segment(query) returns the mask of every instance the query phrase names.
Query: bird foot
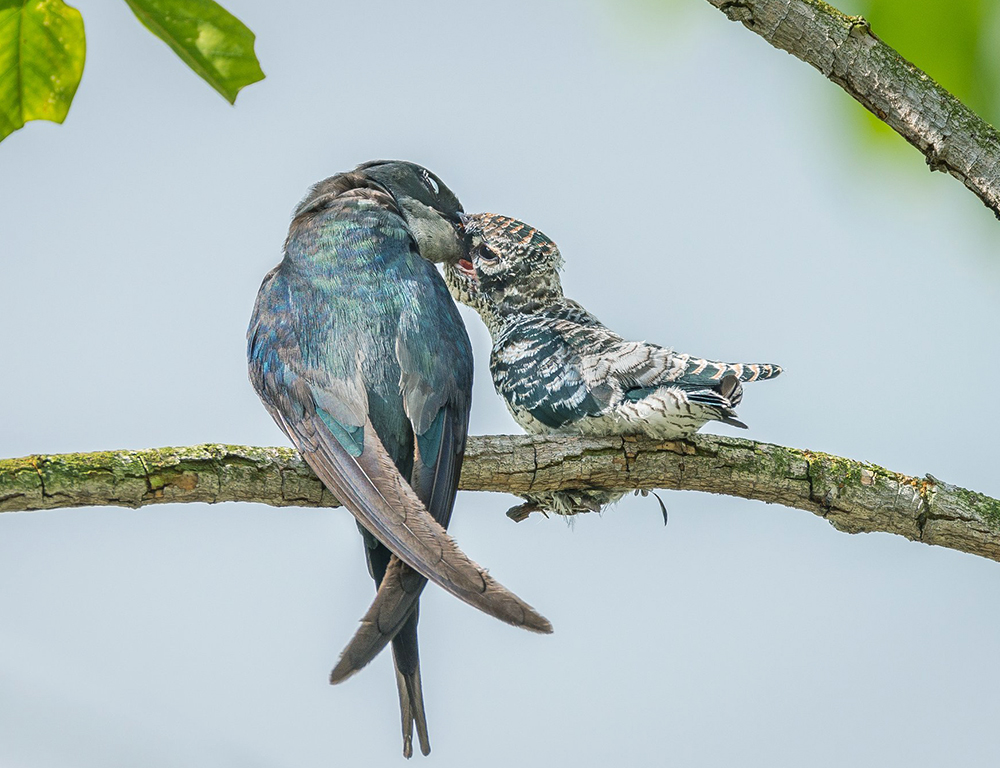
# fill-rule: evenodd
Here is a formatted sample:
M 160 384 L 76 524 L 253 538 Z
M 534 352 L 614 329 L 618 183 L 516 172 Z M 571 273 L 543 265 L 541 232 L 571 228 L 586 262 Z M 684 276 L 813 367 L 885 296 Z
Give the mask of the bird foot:
M 528 501 L 511 508 L 506 513 L 509 518 L 515 522 L 520 522 L 528 518 L 532 512 L 541 512 L 544 516 L 549 517 L 541 506 L 534 502 Z

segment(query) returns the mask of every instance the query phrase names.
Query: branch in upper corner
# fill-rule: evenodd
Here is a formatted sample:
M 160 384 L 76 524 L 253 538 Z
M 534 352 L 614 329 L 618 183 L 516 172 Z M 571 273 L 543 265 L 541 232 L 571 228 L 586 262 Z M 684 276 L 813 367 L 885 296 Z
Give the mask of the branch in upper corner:
M 711 4 L 773 45 L 814 66 L 924 154 L 931 170 L 946 171 L 969 187 L 1000 219 L 1000 133 L 931 78 L 878 38 L 863 18 L 847 16 L 821 0 L 708 0 Z
M 689 441 L 661 442 L 643 438 L 612 438 L 493 436 L 470 437 L 459 488 L 519 494 L 584 488 L 617 491 L 659 488 L 704 491 L 781 504 L 818 514 L 845 532 L 886 532 L 1000 561 L 1000 501 L 930 478 L 913 478 L 870 464 L 819 453 L 728 437 L 699 435 Z M 191 447 L 41 456 L 0 460 L 0 512 L 108 505 L 135 507 L 159 503 L 243 501 L 280 506 L 334 506 L 338 504 L 294 450 L 211 444 Z

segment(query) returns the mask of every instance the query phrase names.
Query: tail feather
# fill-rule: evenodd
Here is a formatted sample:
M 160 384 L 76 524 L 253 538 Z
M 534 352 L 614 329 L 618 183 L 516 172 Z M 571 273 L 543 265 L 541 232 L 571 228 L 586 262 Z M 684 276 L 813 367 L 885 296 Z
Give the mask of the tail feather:
M 400 631 L 415 609 L 426 582 L 422 576 L 394 556 L 390 560 L 375 599 L 353 637 L 343 651 L 330 676 L 331 685 L 342 682 L 367 665 Z
M 425 757 L 431 752 L 423 704 L 423 700 L 419 668 L 411 675 L 404 675 L 397 670 L 396 675 L 397 687 L 399 693 L 403 742 L 403 756 L 409 759 L 413 754 L 413 731 L 415 725 L 421 752 Z
M 408 759 L 412 757 L 413 751 L 412 745 L 413 737 L 413 725 L 414 719 L 410 702 L 409 687 L 406 676 L 402 675 L 397 668 L 396 673 L 396 679 L 400 704 L 402 734 L 403 738 L 403 756 Z
M 749 429 L 748 425 L 741 421 L 731 416 L 727 416 L 717 419 L 722 423 L 738 428 L 743 429 Z
M 415 725 L 422 755 L 429 755 L 430 749 L 420 674 L 417 629 L 419 612 L 418 601 L 427 580 L 416 572 L 393 555 L 387 567 L 375 600 L 331 673 L 330 680 L 332 684 L 342 682 L 369 663 L 391 641 L 399 697 L 404 756 L 408 758 L 413 755 L 413 731 Z
M 719 420 L 736 427 L 746 428 L 745 424 L 735 419 L 734 408 L 740 404 L 743 394 L 742 383 L 770 379 L 779 375 L 782 371 L 781 367 L 770 363 L 725 363 L 693 358 L 687 362 L 684 374 L 675 381 L 675 385 L 684 390 L 689 400 L 718 408 L 720 413 Z
M 782 367 L 768 363 L 728 363 L 697 358 L 690 358 L 677 382 L 681 383 L 685 381 L 709 383 L 718 381 L 727 375 L 733 375 L 743 382 L 750 382 L 774 378 L 782 372 Z
M 397 690 L 399 694 L 404 757 L 411 758 L 413 751 L 413 731 L 415 725 L 421 752 L 425 756 L 430 753 L 430 748 L 419 667 L 419 654 L 417 642 L 417 631 L 418 611 L 414 610 L 404 626 L 392 640 L 393 659 L 396 669 Z
M 420 670 L 418 666 L 412 674 L 405 676 L 411 707 L 413 723 L 416 729 L 422 755 L 427 756 L 431 751 L 424 707 Z
M 742 388 L 740 384 L 740 379 L 735 374 L 728 374 L 723 377 L 718 386 L 718 392 L 723 398 L 731 402 L 740 395 Z
M 728 366 L 733 374 L 739 377 L 742 382 L 749 382 L 771 379 L 782 373 L 782 368 L 776 365 L 767 363 L 736 363 Z
M 740 401 L 742 397 L 742 384 L 735 374 L 725 374 L 714 388 L 703 388 L 685 391 L 687 401 L 711 408 L 715 413 L 716 419 L 732 426 L 746 429 L 747 425 L 735 418 L 736 414 L 734 408 Z

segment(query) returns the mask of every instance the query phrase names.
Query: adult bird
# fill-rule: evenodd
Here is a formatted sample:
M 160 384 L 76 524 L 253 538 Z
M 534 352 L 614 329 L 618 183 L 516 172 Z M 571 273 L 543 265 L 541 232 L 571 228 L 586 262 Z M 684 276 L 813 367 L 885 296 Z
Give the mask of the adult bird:
M 523 222 L 493 213 L 464 216 L 466 253 L 445 265 L 445 279 L 455 298 L 476 309 L 488 327 L 493 340 L 490 367 L 495 387 L 519 425 L 534 434 L 624 435 L 643 434 L 662 440 L 688 437 L 712 419 L 744 429 L 733 409 L 742 399 L 742 382 L 774 378 L 782 369 L 771 364 L 717 362 L 680 353 L 652 343 L 624 340 L 578 303 L 564 296 L 558 274 L 563 262 L 557 246 L 540 231 Z M 526 496 L 528 503 L 509 512 L 516 520 L 536 509 L 564 514 L 599 510 L 624 494 L 588 489 Z
M 348 667 L 333 682 L 355 671 L 391 640 L 400 701 L 405 756 L 411 756 L 414 724 L 423 754 L 429 753 L 417 644 L 418 598 L 428 578 L 471 604 L 509 623 L 540 631 L 552 631 L 547 621 L 471 561 L 445 532 L 451 514 L 465 445 L 472 386 L 472 348 L 456 307 L 431 259 L 453 258 L 462 246 L 456 228 L 462 208 L 454 194 L 432 173 L 413 163 L 376 161 L 316 183 L 294 211 L 281 262 L 263 279 L 248 331 L 249 378 L 268 411 L 329 490 L 355 515 L 363 535 L 369 572 L 379 588 L 373 608 L 375 620 L 364 623 L 345 655 Z

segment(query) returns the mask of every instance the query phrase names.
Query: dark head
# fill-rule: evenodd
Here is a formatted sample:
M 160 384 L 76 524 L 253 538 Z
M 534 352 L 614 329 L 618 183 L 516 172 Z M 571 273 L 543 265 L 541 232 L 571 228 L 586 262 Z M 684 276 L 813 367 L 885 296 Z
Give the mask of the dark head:
M 556 244 L 538 230 L 521 221 L 500 215 L 484 213 L 463 216 L 465 254 L 459 261 L 445 265 L 446 281 L 454 297 L 474 308 L 484 317 L 543 306 L 561 299 L 563 295 L 558 273 L 563 261 Z
M 354 172 L 379 185 L 392 197 L 401 211 L 423 257 L 434 262 L 447 261 L 457 259 L 461 248 L 460 216 L 463 210 L 460 202 L 451 190 L 434 174 L 422 166 L 406 161 L 372 161 L 358 166 Z
M 385 196 L 383 204 L 398 209 L 416 242 L 421 255 L 430 261 L 438 262 L 458 259 L 462 255 L 461 205 L 457 198 L 437 176 L 421 166 L 405 161 L 373 161 L 360 165 L 352 171 L 335 175 L 315 184 L 295 210 L 293 219 L 321 210 L 332 201 L 346 195 Z

